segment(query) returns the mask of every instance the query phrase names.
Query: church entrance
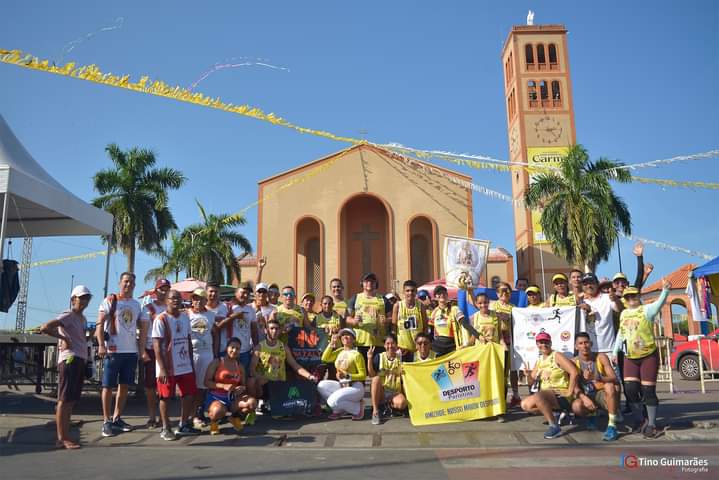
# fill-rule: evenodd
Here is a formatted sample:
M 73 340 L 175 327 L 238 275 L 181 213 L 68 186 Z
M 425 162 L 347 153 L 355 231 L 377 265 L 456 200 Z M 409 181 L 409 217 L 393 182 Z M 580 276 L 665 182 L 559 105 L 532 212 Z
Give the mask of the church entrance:
M 389 215 L 383 203 L 372 195 L 361 194 L 346 202 L 340 214 L 340 244 L 341 276 L 346 286 L 348 295 L 358 292 L 361 278 L 365 273 L 372 272 L 376 274 L 380 284 L 380 291 L 384 291 L 390 287 L 389 282 L 390 251 L 389 246 Z

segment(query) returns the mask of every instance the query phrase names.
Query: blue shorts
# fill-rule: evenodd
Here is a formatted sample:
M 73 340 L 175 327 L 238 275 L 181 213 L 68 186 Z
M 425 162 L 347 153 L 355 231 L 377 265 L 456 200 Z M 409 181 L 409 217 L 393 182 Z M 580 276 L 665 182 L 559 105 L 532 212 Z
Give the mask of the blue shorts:
M 204 411 L 208 411 L 211 405 L 214 401 L 218 401 L 228 409 L 230 408 L 233 399 L 231 395 L 227 392 L 223 394 L 216 393 L 208 390 L 205 400 L 204 407 Z
M 244 368 L 246 377 L 250 377 L 250 367 L 252 356 L 252 350 L 239 354 L 239 362 Z
M 118 384 L 125 385 L 134 385 L 135 381 L 135 373 L 138 361 L 138 357 L 137 353 L 113 353 L 107 355 L 103 363 L 103 369 L 102 384 L 103 388 L 115 388 Z

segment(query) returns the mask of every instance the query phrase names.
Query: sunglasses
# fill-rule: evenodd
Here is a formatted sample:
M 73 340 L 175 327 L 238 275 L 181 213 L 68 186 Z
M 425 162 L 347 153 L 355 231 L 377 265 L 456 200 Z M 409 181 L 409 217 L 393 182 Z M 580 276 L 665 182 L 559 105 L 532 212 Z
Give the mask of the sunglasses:
M 295 293 L 293 292 L 282 292 L 282 295 L 286 297 L 294 297 L 295 295 Z
M 511 293 L 510 290 L 504 289 L 500 289 L 496 291 L 500 294 Z

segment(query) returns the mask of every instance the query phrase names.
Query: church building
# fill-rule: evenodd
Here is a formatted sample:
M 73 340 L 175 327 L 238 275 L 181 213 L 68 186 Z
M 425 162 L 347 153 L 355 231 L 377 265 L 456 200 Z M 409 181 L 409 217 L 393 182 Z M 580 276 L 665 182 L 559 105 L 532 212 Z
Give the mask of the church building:
M 312 292 L 318 295 L 326 293 L 331 278 L 341 277 L 349 293 L 358 290 L 361 277 L 366 272 L 376 272 L 381 291 L 400 290 L 403 281 L 411 278 L 421 284 L 444 276 L 441 255 L 443 235 L 473 236 L 472 191 L 465 186 L 471 177 L 435 165 L 409 158 L 369 144 L 359 144 L 260 181 L 259 188 L 257 255 L 269 259 L 262 280 L 295 286 L 299 293 Z M 513 274 L 512 256 L 505 250 L 491 249 L 492 270 L 484 274 L 485 283 L 495 276 L 511 281 Z M 241 260 L 243 281 L 253 279 L 256 256 Z

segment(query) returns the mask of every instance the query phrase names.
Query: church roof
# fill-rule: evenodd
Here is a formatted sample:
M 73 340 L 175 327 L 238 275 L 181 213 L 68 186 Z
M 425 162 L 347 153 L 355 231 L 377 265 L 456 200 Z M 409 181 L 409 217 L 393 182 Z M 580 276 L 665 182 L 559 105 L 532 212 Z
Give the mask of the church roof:
M 392 159 L 399 157 L 405 158 L 413 162 L 416 162 L 441 171 L 466 181 L 472 181 L 471 177 L 463 174 L 437 165 L 432 163 L 405 156 L 375 145 L 369 144 L 357 144 L 326 156 L 285 171 L 270 177 L 258 181 L 259 185 L 267 183 L 289 176 L 293 175 L 309 168 L 314 167 L 331 160 L 337 156 L 345 154 L 354 150 L 365 149 L 382 155 Z
M 688 281 L 692 274 L 692 270 L 696 268 L 696 264 L 686 264 L 666 276 L 667 280 L 670 282 L 672 290 L 677 289 L 686 289 Z M 650 285 L 643 288 L 642 293 L 649 293 L 662 290 L 662 281 L 659 279 Z
M 488 255 L 488 261 L 499 262 L 510 260 L 512 259 L 511 253 L 501 246 L 496 248 L 490 248 Z

